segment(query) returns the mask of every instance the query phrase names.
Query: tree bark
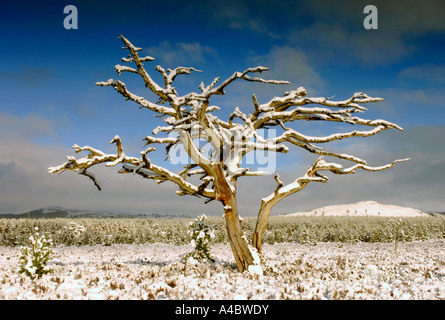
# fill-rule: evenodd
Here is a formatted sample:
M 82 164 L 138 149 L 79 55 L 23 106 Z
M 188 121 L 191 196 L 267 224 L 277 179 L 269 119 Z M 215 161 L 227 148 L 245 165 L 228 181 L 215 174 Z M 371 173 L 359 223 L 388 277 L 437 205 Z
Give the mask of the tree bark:
M 272 208 L 275 204 L 281 200 L 282 199 L 277 199 L 277 200 L 272 202 L 272 201 L 267 202 L 263 200 L 260 208 L 255 229 L 254 230 L 252 238 L 252 245 L 257 249 L 258 253 L 261 253 L 262 243 L 262 236 L 267 226 L 270 213 Z
M 232 209 L 225 209 L 225 214 L 226 226 L 228 234 L 229 239 L 234 257 L 240 271 L 242 272 L 248 269 L 249 265 L 253 265 L 253 257 L 251 253 L 246 240 L 243 236 L 243 233 L 241 224 L 237 210 L 236 205 L 231 202 L 229 202 L 233 205 L 229 205 Z
M 223 170 L 219 165 L 217 171 L 217 175 L 215 180 L 216 184 L 215 186 L 218 191 L 218 199 L 224 206 L 224 215 L 226 222 L 226 227 L 231 248 L 237 265 L 240 271 L 243 272 L 248 269 L 249 265 L 252 265 L 254 260 L 247 243 L 246 239 L 243 234 L 240 217 L 239 217 L 237 205 L 236 194 L 231 189 L 224 175 Z

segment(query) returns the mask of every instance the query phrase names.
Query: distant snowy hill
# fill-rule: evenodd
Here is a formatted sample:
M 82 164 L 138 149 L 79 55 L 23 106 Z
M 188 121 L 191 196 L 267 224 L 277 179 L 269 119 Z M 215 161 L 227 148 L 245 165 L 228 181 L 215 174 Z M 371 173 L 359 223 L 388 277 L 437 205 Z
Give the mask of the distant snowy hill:
M 180 216 L 176 215 L 164 214 L 150 213 L 152 214 L 142 213 L 137 213 L 128 211 L 108 210 L 91 210 L 73 209 L 69 209 L 57 206 L 50 206 L 48 207 L 42 208 L 30 211 L 29 213 L 13 214 L 0 214 L 0 218 L 28 218 L 28 214 L 30 218 L 72 218 L 76 217 L 95 218 L 191 218 L 188 216 L 182 215 Z
M 311 211 L 286 214 L 286 216 L 371 216 L 394 217 L 429 217 L 429 214 L 413 208 L 382 204 L 374 201 L 365 201 L 356 203 L 340 205 L 333 205 L 320 208 Z

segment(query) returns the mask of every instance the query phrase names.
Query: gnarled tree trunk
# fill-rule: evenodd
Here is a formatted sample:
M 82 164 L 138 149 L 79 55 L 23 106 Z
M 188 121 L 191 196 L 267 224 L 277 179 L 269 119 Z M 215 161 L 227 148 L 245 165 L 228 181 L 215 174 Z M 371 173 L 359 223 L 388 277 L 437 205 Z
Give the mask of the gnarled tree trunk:
M 226 221 L 226 226 L 231 247 L 233 254 L 239 269 L 242 272 L 248 269 L 249 265 L 253 265 L 253 257 L 248 246 L 245 236 L 244 238 L 240 219 L 238 214 L 237 209 L 236 203 L 229 201 L 225 208 L 225 212 L 224 216 Z
M 261 253 L 262 243 L 262 236 L 267 226 L 270 213 L 272 208 L 274 204 L 269 203 L 271 202 L 266 202 L 262 201 L 262 205 L 261 205 L 257 220 L 256 226 L 253 233 L 252 238 L 252 245 L 257 249 L 258 253 Z
M 223 172 L 222 165 L 218 165 L 216 172 L 215 186 L 218 193 L 218 199 L 224 206 L 224 216 L 226 223 L 226 227 L 230 244 L 235 260 L 240 271 L 242 272 L 248 269 L 249 265 L 252 265 L 254 260 L 242 231 L 241 220 L 238 213 L 236 195 L 232 190 L 225 177 Z

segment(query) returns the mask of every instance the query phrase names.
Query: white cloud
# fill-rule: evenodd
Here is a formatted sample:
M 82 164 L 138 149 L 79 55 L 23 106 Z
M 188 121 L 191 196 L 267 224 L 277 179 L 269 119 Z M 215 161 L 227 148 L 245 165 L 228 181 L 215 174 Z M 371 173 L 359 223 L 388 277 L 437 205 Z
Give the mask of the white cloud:
M 414 51 L 413 47 L 406 43 L 396 33 L 376 31 L 367 33 L 358 27 L 351 30 L 342 25 L 321 23 L 315 23 L 307 28 L 296 31 L 292 33 L 288 36 L 289 42 L 293 45 L 302 45 L 307 48 L 308 53 L 322 63 L 331 63 L 333 62 L 347 65 L 350 64 L 357 64 L 370 66 L 385 65 L 397 61 L 408 56 Z
M 91 169 L 103 186 L 103 191 L 98 191 L 88 178 L 71 172 L 66 172 L 60 175 L 48 175 L 48 167 L 59 165 L 66 161 L 65 155 L 78 156 L 85 156 L 86 154 L 77 154 L 67 146 L 61 146 L 55 143 L 51 145 L 44 145 L 34 142 L 34 138 L 51 137 L 56 140 L 58 125 L 45 118 L 34 115 L 19 117 L 6 114 L 0 114 L 0 213 L 22 213 L 34 209 L 54 205 L 70 208 L 93 209 L 117 209 L 149 213 L 153 212 L 196 215 L 213 209 L 213 213 L 218 214 L 219 207 L 217 203 L 204 205 L 202 200 L 192 197 L 178 197 L 175 193 L 177 186 L 168 182 L 160 185 L 133 175 L 119 175 L 117 167 L 109 168 L 102 166 Z
M 286 35 L 291 45 L 305 48 L 311 56 L 315 57 L 319 63 L 355 64 L 367 66 L 383 66 L 400 61 L 412 55 L 419 48 L 416 44 L 417 39 L 428 33 L 445 32 L 445 21 L 442 16 L 445 9 L 445 3 L 440 0 L 433 0 L 420 5 L 416 0 L 398 1 L 391 1 L 377 0 L 371 3 L 378 9 L 378 30 L 365 30 L 363 26 L 363 20 L 366 16 L 363 12 L 364 7 L 370 3 L 365 1 L 342 1 L 307 1 L 302 4 L 306 16 L 314 18 L 315 23 L 309 23 L 305 28 L 297 27 L 289 27 Z
M 445 81 L 445 65 L 436 65 L 428 64 L 426 65 L 422 65 L 410 67 L 403 70 L 399 73 L 399 78 L 404 79 L 421 81 L 422 82 L 430 84 L 437 84 L 442 85 Z
M 421 4 L 416 0 L 393 1 L 381 0 L 375 0 L 371 2 L 378 9 L 379 30 L 393 34 L 402 35 L 417 35 L 422 34 L 427 31 L 441 31 L 445 30 L 445 23 L 443 17 L 443 13 L 445 9 L 445 3 L 441 0 L 431 0 Z M 363 19 L 367 16 L 363 12 L 364 7 L 371 3 L 365 0 L 357 0 L 353 2 L 346 0 L 338 0 L 334 1 L 322 0 L 304 1 L 305 15 L 317 17 L 320 20 L 324 20 L 328 25 L 340 21 L 349 28 L 363 29 Z
M 204 46 L 197 42 L 190 43 L 180 42 L 173 44 L 168 41 L 164 41 L 158 45 L 149 47 L 144 49 L 144 52 L 161 61 L 162 64 L 168 67 L 173 68 L 179 65 L 189 66 L 195 64 L 203 64 L 211 60 L 219 61 L 219 59 L 216 50 L 208 46 Z
M 35 88 L 39 88 L 42 84 L 42 83 L 46 82 L 52 78 L 53 74 L 49 69 L 39 68 L 25 65 L 20 68 L 17 68 L 12 71 L 0 71 L 0 81 L 9 81 L 13 80 L 17 81 L 21 84 L 25 85 L 27 87 Z
M 401 60 L 408 57 L 417 50 L 416 41 L 425 34 L 445 31 L 445 20 L 443 14 L 445 7 L 443 0 L 431 0 L 426 3 L 419 4 L 417 0 L 395 1 L 376 0 L 371 3 L 378 8 L 378 30 L 364 30 L 363 21 L 366 16 L 362 10 L 370 3 L 365 0 L 352 1 L 348 0 L 329 1 L 325 0 L 301 1 L 231 1 L 206 1 L 205 3 L 189 4 L 179 17 L 204 16 L 205 20 L 211 29 L 221 27 L 244 31 L 247 38 L 251 34 L 253 38 L 266 35 L 266 46 L 268 40 L 288 39 L 288 44 L 295 47 L 304 48 L 321 63 L 360 64 L 370 66 L 384 66 Z
M 266 35 L 271 38 L 277 39 L 282 37 L 281 35 L 273 31 L 269 26 L 266 15 L 277 7 L 283 7 L 279 2 L 250 1 L 248 2 L 235 0 L 217 1 L 210 0 L 197 4 L 192 3 L 190 6 L 186 7 L 185 11 L 190 12 L 191 9 L 194 13 L 204 11 L 200 16 L 205 18 L 212 27 L 216 25 L 227 27 L 234 30 L 246 30 L 257 34 Z
M 0 115 L 0 139 L 4 140 L 10 138 L 34 139 L 39 137 L 44 136 L 54 135 L 54 127 L 49 120 L 32 114 L 22 118 L 4 113 Z
M 307 54 L 301 50 L 293 48 L 289 46 L 274 46 L 267 55 L 253 55 L 248 59 L 251 64 L 258 65 L 262 65 L 270 69 L 267 73 L 267 79 L 285 80 L 290 81 L 292 88 L 296 88 L 302 86 L 306 88 L 310 94 L 316 94 L 325 84 L 324 80 L 314 69 L 311 64 L 311 61 Z
M 392 88 L 386 88 L 388 89 L 371 90 L 365 91 L 372 96 L 378 96 L 384 98 L 384 101 L 377 103 L 372 106 L 372 109 L 377 109 L 385 115 L 388 115 L 392 117 L 394 121 L 401 121 L 401 119 L 410 123 L 414 121 L 418 124 L 423 124 L 440 123 L 445 115 L 445 93 L 442 89 L 430 88 L 414 89 Z M 412 117 L 414 113 L 416 117 Z

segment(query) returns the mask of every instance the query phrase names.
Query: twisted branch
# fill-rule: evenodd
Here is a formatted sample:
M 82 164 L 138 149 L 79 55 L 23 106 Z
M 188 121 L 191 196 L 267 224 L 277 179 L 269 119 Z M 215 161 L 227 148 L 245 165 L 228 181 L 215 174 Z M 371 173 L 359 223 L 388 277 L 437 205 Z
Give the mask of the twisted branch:
M 374 172 L 388 169 L 393 167 L 396 163 L 410 160 L 409 158 L 396 160 L 389 164 L 382 166 L 374 167 L 363 164 L 357 164 L 351 167 L 345 168 L 340 164 L 331 162 L 327 162 L 321 157 L 319 157 L 312 166 L 310 166 L 304 176 L 298 178 L 292 182 L 286 185 L 281 181 L 279 175 L 274 176 L 278 185 L 274 192 L 262 199 L 256 226 L 253 235 L 253 245 L 258 249 L 256 250 L 261 251 L 262 235 L 267 225 L 267 222 L 272 208 L 280 201 L 286 197 L 300 191 L 304 188 L 311 182 L 317 182 L 328 183 L 328 177 L 320 173 L 320 171 L 329 171 L 335 174 L 354 174 L 357 169 L 361 169 Z

